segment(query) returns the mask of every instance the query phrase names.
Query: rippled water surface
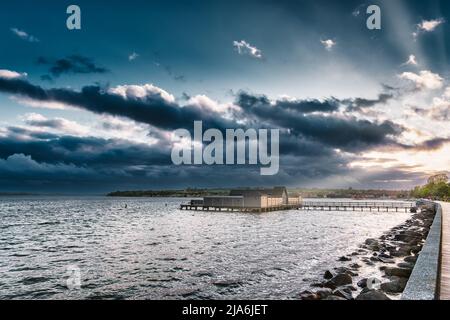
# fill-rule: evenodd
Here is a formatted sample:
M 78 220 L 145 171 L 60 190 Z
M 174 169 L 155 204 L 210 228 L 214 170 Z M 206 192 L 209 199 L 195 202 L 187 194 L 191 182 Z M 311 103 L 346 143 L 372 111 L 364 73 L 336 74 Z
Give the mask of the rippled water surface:
M 0 299 L 181 299 L 258 299 L 293 299 L 313 281 L 320 278 L 325 270 L 334 266 L 338 257 L 350 253 L 368 237 L 377 237 L 390 228 L 403 222 L 409 217 L 410 213 L 360 212 L 284 211 L 259 214 L 179 211 L 178 206 L 185 199 L 134 199 L 95 197 L 0 197 Z M 74 266 L 81 271 L 81 288 L 69 290 L 67 286 L 68 269 Z

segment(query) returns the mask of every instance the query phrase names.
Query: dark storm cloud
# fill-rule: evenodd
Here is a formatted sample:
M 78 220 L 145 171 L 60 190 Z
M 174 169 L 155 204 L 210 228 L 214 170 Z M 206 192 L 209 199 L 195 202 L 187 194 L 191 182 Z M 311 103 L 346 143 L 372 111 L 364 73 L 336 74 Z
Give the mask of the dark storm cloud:
M 25 120 L 25 123 L 31 126 L 40 127 L 50 128 L 55 129 L 63 129 L 65 125 L 64 121 L 65 120 L 56 118 L 54 119 L 29 119 Z
M 254 95 L 243 92 L 239 92 L 237 99 L 237 104 L 246 111 L 252 113 L 256 113 L 260 111 L 268 113 L 273 110 L 281 109 L 287 112 L 300 113 L 325 112 L 330 112 L 337 111 L 339 107 L 339 101 L 333 98 L 322 101 L 316 99 L 308 100 L 277 100 L 273 106 L 269 98 L 263 95 Z
M 415 144 L 417 145 L 394 144 L 393 147 L 395 148 L 407 150 L 422 151 L 432 151 L 441 149 L 442 147 L 448 143 L 450 143 L 450 138 L 436 138 L 428 140 L 427 140 L 421 143 Z
M 390 100 L 394 98 L 394 95 L 389 93 L 380 93 L 376 99 L 371 99 L 357 98 L 349 100 L 344 101 L 348 105 L 347 109 L 348 111 L 352 111 L 359 110 L 363 108 L 367 108 L 372 107 L 379 104 L 384 104 L 388 102 Z
M 53 164 L 61 163 L 68 164 L 73 164 L 77 166 L 90 166 L 94 167 L 98 166 L 117 167 L 139 165 L 163 165 L 170 164 L 170 151 L 169 146 L 165 141 L 154 145 L 150 145 L 135 143 L 126 140 L 112 139 L 105 139 L 93 137 L 79 137 L 66 135 L 60 136 L 55 134 L 31 131 L 23 128 L 9 127 L 8 134 L 4 137 L 0 137 L 0 158 L 5 159 L 15 154 L 24 154 L 31 157 L 35 161 Z
M 329 146 L 353 151 L 366 149 L 375 146 L 383 144 L 388 144 L 392 142 L 390 135 L 395 136 L 400 134 L 403 129 L 399 126 L 390 121 L 386 121 L 379 123 L 366 120 L 360 120 L 351 116 L 340 116 L 334 115 L 326 116 L 314 114 L 309 114 L 296 107 L 288 106 L 278 101 L 271 105 L 267 97 L 263 96 L 256 96 L 241 92 L 238 96 L 236 103 L 244 109 L 247 114 L 251 114 L 256 121 L 263 121 L 274 126 L 283 128 L 290 129 L 293 134 L 300 135 Z M 327 109 L 333 109 L 333 106 L 337 104 L 337 100 L 331 100 L 331 106 L 324 108 L 322 104 L 318 104 L 320 110 Z
M 203 120 L 205 127 L 222 129 L 236 126 L 234 121 L 224 119 L 221 114 L 213 111 L 207 111 L 194 105 L 181 107 L 175 103 L 168 102 L 159 95 L 148 96 L 143 99 L 128 99 L 116 94 L 109 93 L 106 89 L 96 85 L 83 87 L 80 92 L 69 89 L 45 89 L 39 86 L 34 85 L 25 80 L 0 78 L 0 91 L 23 96 L 39 101 L 53 101 L 71 105 L 99 114 L 106 114 L 126 117 L 135 121 L 149 124 L 161 129 L 172 130 L 179 128 L 183 128 L 192 129 L 193 121 L 198 120 Z
M 365 149 L 383 144 L 388 144 L 392 142 L 390 136 L 395 136 L 401 133 L 401 127 L 389 121 L 379 123 L 366 120 L 360 120 L 352 116 L 336 115 L 330 112 L 336 110 L 340 102 L 334 98 L 322 101 L 314 100 L 300 100 L 293 102 L 279 100 L 271 104 L 268 98 L 262 95 L 252 95 L 244 92 L 240 92 L 235 103 L 242 109 L 236 113 L 236 119 L 250 119 L 248 127 L 259 127 L 288 129 L 292 135 L 304 137 L 328 146 L 353 151 Z M 204 128 L 216 128 L 221 129 L 243 127 L 234 120 L 226 119 L 221 113 L 192 104 L 182 107 L 176 103 L 164 100 L 160 94 L 154 94 L 141 98 L 124 97 L 120 95 L 111 93 L 106 89 L 99 86 L 85 86 L 79 91 L 68 89 L 44 89 L 21 79 L 8 79 L 0 78 L 0 91 L 23 96 L 40 101 L 54 101 L 79 107 L 98 114 L 106 114 L 126 117 L 136 121 L 149 124 L 159 129 L 170 130 L 181 128 L 192 130 L 194 120 L 202 120 Z M 317 114 L 313 111 L 326 112 L 330 115 Z
M 58 77 L 64 74 L 88 74 L 97 73 L 101 74 L 109 72 L 107 68 L 97 66 L 93 60 L 87 57 L 79 55 L 72 55 L 65 58 L 57 59 L 56 60 L 43 57 L 40 57 L 37 62 L 38 64 L 45 65 L 49 67 L 48 71 L 50 75 L 45 75 L 41 77 L 44 80 L 51 80 L 51 77 Z
M 218 180 L 222 186 L 240 186 L 283 184 L 289 185 L 298 180 L 304 185 L 316 186 L 331 176 L 336 177 L 327 184 L 345 184 L 340 180 L 352 172 L 348 165 L 353 156 L 336 152 L 336 148 L 352 152 L 363 151 L 377 146 L 395 144 L 391 137 L 399 134 L 403 129 L 389 121 L 378 123 L 340 114 L 339 109 L 344 102 L 334 98 L 323 100 L 284 100 L 270 101 L 265 95 L 252 95 L 244 92 L 238 93 L 235 104 L 239 107 L 232 119 L 227 119 L 220 113 L 193 104 L 184 106 L 165 100 L 161 94 L 151 94 L 141 98 L 130 96 L 124 97 L 97 86 L 87 86 L 78 91 L 67 89 L 46 89 L 33 85 L 22 79 L 0 79 L 0 91 L 22 96 L 39 101 L 54 101 L 80 107 L 91 112 L 125 117 L 155 126 L 156 132 L 181 128 L 192 129 L 194 120 L 203 120 L 204 128 L 217 128 L 221 130 L 228 128 L 281 128 L 280 147 L 280 172 L 274 177 L 260 177 L 258 166 L 172 166 L 170 158 L 170 141 L 165 141 L 162 135 L 157 135 L 160 141 L 157 145 L 149 146 L 117 140 L 88 137 L 60 136 L 18 128 L 9 128 L 9 135 L 0 139 L 0 158 L 6 159 L 16 154 L 22 154 L 41 164 L 62 164 L 98 170 L 109 168 L 114 171 L 109 177 L 108 182 L 97 188 L 117 189 L 132 188 L 133 183 L 141 185 L 137 189 L 147 186 L 162 188 L 173 185 L 186 187 L 193 186 L 217 186 Z M 52 120 L 44 123 L 27 123 L 49 128 L 56 127 L 61 124 Z M 233 119 L 246 120 L 245 126 Z M 20 136 L 27 136 L 32 139 L 24 139 Z M 212 173 L 216 179 L 211 180 Z

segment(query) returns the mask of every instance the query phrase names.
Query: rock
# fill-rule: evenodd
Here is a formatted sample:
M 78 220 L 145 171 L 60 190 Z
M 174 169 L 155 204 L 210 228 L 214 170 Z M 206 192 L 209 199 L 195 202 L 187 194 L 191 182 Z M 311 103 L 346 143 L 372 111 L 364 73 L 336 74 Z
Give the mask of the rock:
M 412 269 L 414 268 L 414 264 L 413 263 L 403 262 L 396 265 L 400 268 L 409 269 L 413 270 Z
M 335 289 L 338 287 L 350 284 L 352 284 L 352 277 L 349 275 L 345 273 L 342 273 L 337 275 L 325 283 L 324 286 L 328 288 Z
M 300 293 L 300 299 L 303 300 L 318 300 L 320 299 L 319 295 L 318 295 L 315 293 L 310 292 L 310 291 L 307 290 Z
M 357 264 L 358 263 L 354 263 L 349 266 L 354 269 L 358 269 L 361 268 L 361 265 Z
M 392 277 L 390 282 L 384 283 L 381 284 L 381 290 L 387 293 L 399 293 L 403 292 L 406 286 L 408 280 L 406 278 Z
M 311 287 L 322 288 L 324 287 L 324 283 L 313 283 L 312 282 Z
M 394 264 L 395 262 L 394 260 L 390 258 L 385 258 L 380 256 L 378 257 L 379 261 L 380 261 L 384 263 L 390 264 Z
M 366 287 L 362 289 L 360 293 L 361 294 L 369 292 L 370 290 L 372 290 L 367 287 Z
M 347 299 L 337 296 L 331 295 L 326 298 L 323 300 L 345 300 Z
M 344 262 L 349 261 L 351 261 L 351 258 L 350 258 L 343 256 L 339 258 L 338 261 Z
M 409 257 L 405 257 L 404 260 L 406 262 L 412 263 L 416 263 L 418 257 L 416 256 L 407 256 Z
M 342 286 L 337 289 L 341 289 L 346 292 L 350 294 L 352 294 L 353 291 L 357 291 L 357 289 L 352 285 L 344 285 L 346 286 Z
M 379 244 L 378 240 L 371 238 L 365 240 L 365 244 L 369 246 L 373 245 L 377 245 Z
M 353 298 L 352 294 L 340 288 L 333 291 L 333 295 L 339 297 L 344 298 L 346 300 L 353 300 Z
M 339 274 L 347 274 L 351 276 L 357 276 L 357 274 L 348 268 L 344 267 L 337 267 L 339 268 L 335 268 L 336 273 Z
M 391 256 L 396 257 L 410 256 L 412 248 L 410 246 L 406 245 L 406 246 L 401 247 L 397 249 L 394 249 L 389 251 Z
M 413 246 L 411 249 L 411 251 L 413 254 L 417 254 L 421 252 L 422 248 L 422 245 L 416 245 L 418 246 Z
M 394 237 L 394 240 L 403 242 L 408 243 L 412 241 L 419 241 L 422 239 L 423 235 L 419 233 L 412 231 L 402 231 Z
M 378 240 L 368 238 L 370 239 L 366 239 L 365 244 L 367 248 L 373 251 L 377 251 L 381 248 L 380 247 Z
M 410 269 L 399 268 L 393 267 L 389 267 L 384 270 L 384 271 L 387 276 L 395 276 L 399 277 L 408 278 L 411 274 L 412 270 Z
M 367 287 L 367 279 L 365 278 L 363 279 L 362 279 L 357 282 L 357 286 L 361 288 L 363 288 Z
M 324 289 L 319 290 L 314 293 L 319 296 L 320 299 L 324 299 L 331 295 L 332 294 L 332 290 L 328 288 L 324 288 Z
M 369 290 L 365 292 L 360 294 L 356 297 L 356 300 L 390 300 L 384 293 L 378 290 Z
M 324 275 L 324 279 L 327 279 L 328 280 L 333 278 L 333 274 L 328 270 L 326 270 Z

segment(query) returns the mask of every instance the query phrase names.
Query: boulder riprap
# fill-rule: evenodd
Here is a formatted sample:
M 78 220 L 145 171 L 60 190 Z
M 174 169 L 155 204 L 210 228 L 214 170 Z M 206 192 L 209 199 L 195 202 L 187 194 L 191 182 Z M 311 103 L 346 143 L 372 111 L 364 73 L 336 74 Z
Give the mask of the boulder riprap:
M 389 267 L 384 270 L 384 271 L 387 276 L 395 276 L 399 277 L 408 278 L 411 274 L 412 270 L 411 269 L 399 268 L 393 267 L 391 268 Z
M 405 288 L 408 281 L 409 280 L 405 278 L 395 277 L 391 277 L 389 282 L 383 283 L 381 285 L 381 290 L 387 293 L 399 293 L 403 292 Z
M 382 292 L 378 290 L 367 290 L 369 291 L 365 291 L 357 296 L 356 299 L 357 300 L 389 300 L 391 299 Z
M 352 294 L 343 289 L 335 289 L 332 294 L 335 296 L 337 296 L 343 298 L 347 300 L 352 300 L 353 298 Z
M 361 268 L 361 265 L 357 264 L 358 263 L 354 263 L 349 266 L 354 269 L 358 269 Z
M 333 274 L 328 270 L 326 270 L 324 274 L 324 278 L 328 280 L 333 278 Z
M 408 256 L 404 258 L 405 263 L 406 262 L 413 263 L 415 264 L 417 260 L 417 256 Z
M 356 300 L 388 300 L 398 298 L 405 288 L 429 231 L 434 219 L 435 212 L 432 207 L 421 206 L 417 213 L 411 213 L 411 217 L 402 224 L 392 228 L 377 239 L 372 238 L 366 239 L 359 249 L 351 251 L 352 252 L 337 259 L 342 264 L 324 272 L 322 282 L 310 285 L 314 287 L 321 287 L 315 292 L 302 292 L 302 299 L 315 300 L 323 299 L 330 300 L 351 300 L 356 296 Z M 370 277 L 379 277 L 380 281 L 369 284 Z M 357 277 L 360 272 L 365 278 Z M 355 279 L 356 288 L 352 285 Z
M 326 298 L 323 300 L 345 300 L 347 299 L 337 296 L 331 295 Z
M 350 258 L 343 256 L 341 257 L 337 260 L 343 262 L 347 261 L 351 261 L 351 258 Z
M 360 280 L 359 280 L 357 284 L 358 287 L 363 288 L 367 287 L 367 280 L 369 279 L 365 278 Z
M 324 286 L 328 288 L 335 289 L 338 287 L 350 284 L 352 284 L 352 278 L 349 274 L 345 273 L 340 273 L 342 274 L 338 274 L 324 284 Z

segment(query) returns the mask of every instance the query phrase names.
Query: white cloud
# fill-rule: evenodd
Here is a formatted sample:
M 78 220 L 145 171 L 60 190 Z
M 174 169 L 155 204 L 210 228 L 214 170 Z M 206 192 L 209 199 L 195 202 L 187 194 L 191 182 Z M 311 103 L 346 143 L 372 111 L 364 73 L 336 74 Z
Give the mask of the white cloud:
M 79 124 L 77 122 L 58 117 L 54 118 L 47 118 L 41 114 L 35 113 L 28 113 L 21 117 L 24 122 L 28 125 L 41 129 L 49 129 L 54 132 L 60 132 L 68 134 L 81 135 L 88 135 L 89 131 L 89 128 Z
M 40 40 L 35 37 L 22 30 L 15 28 L 11 28 L 10 30 L 17 36 L 22 39 L 31 42 L 40 42 L 38 41 Z
M 448 99 L 436 97 L 433 100 L 432 107 L 429 111 L 429 115 L 432 119 L 440 121 L 446 121 L 450 120 L 450 102 Z
M 445 20 L 441 18 L 437 19 L 431 20 L 424 20 L 420 23 L 418 25 L 418 29 L 425 32 L 430 32 L 434 31 L 437 27 L 445 22 Z
M 402 64 L 403 66 L 408 65 L 416 65 L 414 66 L 418 65 L 417 60 L 415 55 L 410 55 L 408 59 L 405 63 Z
M 132 53 L 128 56 L 128 60 L 131 61 L 132 61 L 138 58 L 139 56 L 140 55 L 135 52 L 134 52 Z
M 187 101 L 187 105 L 191 105 L 196 106 L 203 109 L 221 113 L 233 110 L 233 109 L 238 110 L 239 108 L 231 103 L 221 104 L 205 95 L 197 95 L 192 97 Z
M 442 88 L 444 79 L 440 76 L 427 70 L 419 71 L 419 74 L 414 73 L 410 72 L 405 72 L 398 76 L 401 78 L 415 83 L 417 89 L 427 89 L 434 90 Z
M 242 41 L 235 41 L 234 40 L 233 45 L 236 51 L 241 55 L 248 55 L 254 58 L 260 59 L 262 58 L 262 54 L 261 50 L 251 45 L 244 40 L 240 40 Z
M 333 48 L 337 43 L 331 39 L 326 39 L 328 40 L 320 40 L 320 41 L 324 46 L 326 50 L 331 51 Z
M 169 103 L 175 103 L 175 97 L 171 94 L 164 90 L 151 84 L 145 84 L 143 85 L 122 85 L 109 89 L 108 92 L 110 93 L 119 95 L 126 99 L 137 99 L 144 100 L 147 98 L 159 98 Z
M 442 17 L 438 19 L 427 20 L 423 20 L 418 24 L 417 25 L 417 30 L 412 34 L 414 38 L 416 38 L 422 33 L 431 32 L 435 30 L 438 26 L 444 23 L 445 23 L 445 21 Z
M 100 121 L 95 124 L 90 135 L 99 136 L 108 139 L 119 139 L 131 141 L 135 143 L 143 143 L 150 145 L 158 143 L 160 136 L 164 135 L 165 132 L 146 124 L 140 123 L 124 118 L 107 115 L 100 115 Z
M 17 72 L 4 69 L 0 69 L 0 78 L 12 79 L 26 77 L 27 75 L 27 73 L 19 73 Z
M 26 97 L 16 96 L 11 96 L 10 99 L 20 104 L 35 108 L 40 108 L 49 109 L 60 110 L 77 109 L 75 108 L 77 107 L 66 104 L 60 102 L 52 101 L 43 101 L 31 99 Z

